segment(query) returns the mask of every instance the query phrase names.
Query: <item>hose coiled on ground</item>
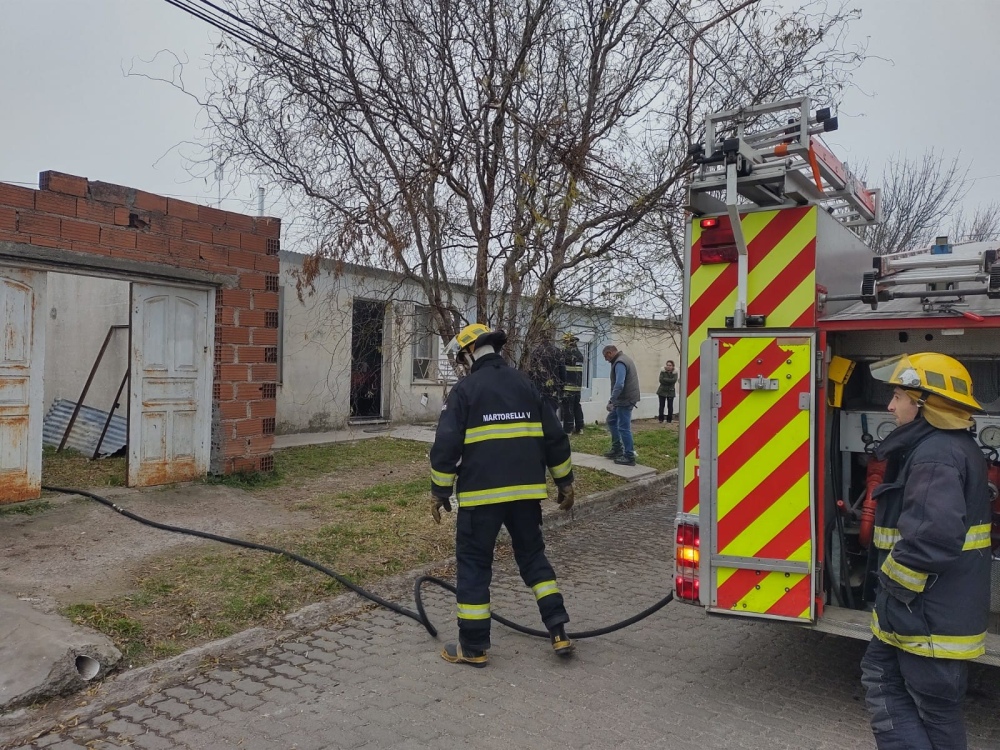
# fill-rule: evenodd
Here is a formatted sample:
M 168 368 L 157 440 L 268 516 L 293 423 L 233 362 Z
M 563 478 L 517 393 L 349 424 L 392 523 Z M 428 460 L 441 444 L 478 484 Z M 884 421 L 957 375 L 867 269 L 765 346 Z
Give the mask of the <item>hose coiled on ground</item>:
M 428 583 L 436 585 L 452 593 L 456 593 L 455 586 L 435 576 L 421 576 L 416 579 L 414 586 L 415 611 L 385 599 L 357 585 L 344 576 L 321 564 L 290 551 L 271 546 L 197 530 L 158 522 L 140 516 L 95 493 L 79 489 L 49 486 L 42 486 L 44 490 L 89 498 L 136 522 L 160 530 L 192 536 L 244 548 L 262 551 L 282 556 L 315 570 L 334 579 L 356 594 L 398 614 L 421 623 L 432 637 L 437 637 L 438 631 L 427 615 L 422 599 L 422 586 Z M 639 613 L 620 622 L 604 627 L 586 631 L 566 633 L 569 638 L 584 639 L 607 634 L 625 628 L 655 613 L 673 599 L 672 591 L 653 605 Z M 492 619 L 505 626 L 523 634 L 549 639 L 549 632 L 523 626 L 492 612 Z

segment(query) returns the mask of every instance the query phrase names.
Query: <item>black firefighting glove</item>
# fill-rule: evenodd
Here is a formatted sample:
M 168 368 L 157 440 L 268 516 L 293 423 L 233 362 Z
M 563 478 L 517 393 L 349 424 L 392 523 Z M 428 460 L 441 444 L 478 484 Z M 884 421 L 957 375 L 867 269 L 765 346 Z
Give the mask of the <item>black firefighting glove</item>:
M 441 520 L 440 510 L 443 508 L 446 512 L 451 512 L 452 510 L 451 504 L 449 498 L 437 496 L 432 494 L 431 498 L 432 502 L 431 509 L 432 515 L 436 523 L 440 524 Z
M 574 488 L 572 482 L 558 487 L 558 494 L 557 501 L 559 504 L 559 509 L 565 511 L 570 510 L 573 506 L 575 498 Z

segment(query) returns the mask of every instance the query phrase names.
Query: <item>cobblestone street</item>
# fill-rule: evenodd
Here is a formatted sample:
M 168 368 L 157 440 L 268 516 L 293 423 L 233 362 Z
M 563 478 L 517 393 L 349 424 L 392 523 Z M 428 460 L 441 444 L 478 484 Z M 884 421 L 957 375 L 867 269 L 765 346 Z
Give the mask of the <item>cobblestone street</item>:
M 438 658 L 439 646 L 416 624 L 379 609 L 280 643 L 226 668 L 211 669 L 178 686 L 119 707 L 81 725 L 39 737 L 28 748 L 242 748 L 246 750 L 365 748 L 505 749 L 510 748 L 734 748 L 778 750 L 873 748 L 861 695 L 859 663 L 865 644 L 789 626 L 707 617 L 699 609 L 674 603 L 630 629 L 580 643 L 574 660 L 558 662 L 547 642 L 522 636 L 495 625 L 490 665 L 482 670 L 450 665 Z M 549 548 L 577 631 L 605 625 L 641 610 L 666 593 L 671 565 L 673 504 L 659 503 L 564 527 L 550 535 Z M 968 717 L 972 749 L 1000 747 L 1000 689 L 995 668 L 972 665 Z M 537 628 L 537 609 L 511 563 L 502 565 L 494 577 L 494 610 Z M 449 638 L 454 636 L 452 599 L 442 591 L 427 588 L 428 613 Z

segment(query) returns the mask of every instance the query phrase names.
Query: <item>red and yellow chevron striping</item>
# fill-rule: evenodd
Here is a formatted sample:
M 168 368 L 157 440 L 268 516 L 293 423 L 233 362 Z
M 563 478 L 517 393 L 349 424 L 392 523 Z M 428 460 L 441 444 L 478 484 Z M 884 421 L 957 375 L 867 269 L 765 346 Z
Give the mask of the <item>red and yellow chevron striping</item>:
M 808 337 L 733 336 L 719 339 L 718 371 L 722 395 L 717 417 L 717 479 L 715 551 L 724 558 L 743 558 L 745 562 L 713 568 L 717 589 L 716 606 L 721 609 L 797 617 L 810 614 L 809 573 L 755 570 L 750 558 L 809 563 L 812 555 L 811 498 L 811 433 L 810 412 L 800 406 L 800 394 L 811 394 L 812 342 Z M 749 390 L 742 388 L 742 380 L 759 378 L 777 383 L 777 389 Z
M 748 313 L 767 315 L 767 328 L 811 327 L 815 325 L 815 279 L 817 218 L 815 206 L 749 213 L 741 217 L 748 248 Z M 688 513 L 698 513 L 698 439 L 700 396 L 700 349 L 709 328 L 725 328 L 725 317 L 733 315 L 737 297 L 737 267 L 735 263 L 700 264 L 701 231 L 699 220 L 692 221 L 692 250 L 690 258 L 689 311 L 686 334 L 687 354 L 683 510 Z
M 758 571 L 745 569 L 721 568 L 718 574 L 718 604 L 736 612 L 759 613 L 801 619 L 810 619 L 810 607 L 811 577 L 807 574 Z

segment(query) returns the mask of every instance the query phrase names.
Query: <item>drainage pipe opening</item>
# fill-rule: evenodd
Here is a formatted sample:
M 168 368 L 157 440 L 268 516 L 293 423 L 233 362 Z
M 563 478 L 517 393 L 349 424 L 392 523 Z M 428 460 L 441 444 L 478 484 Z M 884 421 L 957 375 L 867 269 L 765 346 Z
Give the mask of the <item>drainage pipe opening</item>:
M 76 669 L 82 680 L 89 681 L 95 678 L 100 671 L 101 666 L 100 662 L 93 658 L 85 655 L 76 656 L 75 665 Z

